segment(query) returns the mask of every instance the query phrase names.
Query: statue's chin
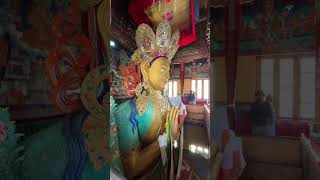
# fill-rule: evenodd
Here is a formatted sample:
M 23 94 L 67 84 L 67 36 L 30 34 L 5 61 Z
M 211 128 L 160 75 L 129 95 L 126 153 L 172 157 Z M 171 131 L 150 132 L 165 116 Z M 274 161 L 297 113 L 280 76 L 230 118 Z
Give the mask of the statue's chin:
M 163 91 L 165 88 L 165 86 L 163 85 L 152 85 L 152 88 L 155 90 L 159 91 Z
M 154 88 L 154 90 L 161 91 L 165 90 L 163 89 L 165 88 Z

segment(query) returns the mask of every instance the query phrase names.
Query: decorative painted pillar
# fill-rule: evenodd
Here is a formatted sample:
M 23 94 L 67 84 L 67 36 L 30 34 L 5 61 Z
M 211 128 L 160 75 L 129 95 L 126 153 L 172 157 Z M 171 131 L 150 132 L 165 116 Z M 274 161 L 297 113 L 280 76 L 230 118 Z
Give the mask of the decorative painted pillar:
M 180 83 L 181 95 L 185 94 L 184 93 L 184 81 L 185 69 L 185 65 L 186 64 L 182 63 L 180 65 Z
M 79 0 L 71 0 L 71 16 L 73 21 L 76 22 L 80 22 L 81 18 L 79 11 L 79 9 L 80 5 Z
M 109 56 L 108 56 L 110 40 L 109 37 L 110 32 L 111 34 L 111 28 L 110 30 L 111 24 L 111 9 L 110 11 L 111 4 L 111 0 L 102 0 L 102 2 L 98 5 L 97 10 L 97 23 L 99 32 L 98 39 L 99 40 L 98 44 L 101 45 L 98 47 L 101 47 L 101 52 L 104 58 L 104 63 L 108 68 L 109 70 L 108 62 Z M 108 22 L 110 23 L 105 23 Z
M 235 123 L 236 119 L 235 114 L 235 96 L 236 80 L 237 68 L 238 54 L 240 42 L 240 4 L 238 0 L 234 1 L 230 0 L 228 4 L 226 4 L 224 8 L 225 34 L 225 55 L 226 69 L 227 91 L 227 111 L 228 115 L 229 127 L 234 130 L 235 128 Z
M 92 59 L 90 63 L 90 69 L 94 69 L 99 63 L 99 50 L 98 37 L 97 24 L 96 9 L 95 7 L 91 7 L 88 11 L 87 15 L 88 21 L 88 32 L 89 36 L 88 36 L 90 40 L 92 47 L 93 52 L 92 53 Z

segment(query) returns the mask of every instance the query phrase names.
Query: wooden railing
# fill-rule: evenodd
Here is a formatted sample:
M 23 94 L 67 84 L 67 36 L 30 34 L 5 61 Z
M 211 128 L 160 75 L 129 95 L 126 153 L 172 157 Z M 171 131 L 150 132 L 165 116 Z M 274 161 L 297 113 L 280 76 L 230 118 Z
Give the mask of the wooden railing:
M 301 137 L 302 149 L 301 147 L 302 155 L 302 162 L 303 168 L 304 180 L 318 180 L 320 177 L 320 158 L 319 153 L 316 152 L 310 140 L 304 136 Z
M 210 120 L 210 116 L 211 118 L 210 113 L 210 105 L 205 104 L 204 106 L 205 120 L 207 129 L 207 133 L 209 142 L 211 142 L 210 139 L 211 135 L 210 134 L 210 128 L 211 130 L 210 126 L 211 128 L 210 123 L 211 125 Z

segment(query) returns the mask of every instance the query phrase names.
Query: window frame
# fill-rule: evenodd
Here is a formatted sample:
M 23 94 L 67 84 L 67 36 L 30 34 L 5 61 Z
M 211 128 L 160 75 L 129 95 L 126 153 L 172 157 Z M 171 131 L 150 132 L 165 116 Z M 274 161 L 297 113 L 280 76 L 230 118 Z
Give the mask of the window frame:
M 169 97 L 175 97 L 178 96 L 178 80 L 172 79 L 174 80 L 169 80 L 166 85 L 165 88 L 165 95 Z M 177 92 L 176 96 L 174 96 L 174 90 L 175 92 L 174 88 L 174 84 L 176 81 L 177 86 L 176 90 Z M 169 86 L 170 82 L 172 84 L 172 88 L 171 89 L 169 88 L 170 84 Z M 170 96 L 170 92 L 171 90 L 171 95 L 173 96 Z
M 276 118 L 283 120 L 306 120 L 311 122 L 316 120 L 317 113 L 316 108 L 317 104 L 314 100 L 315 111 L 312 118 L 302 117 L 300 111 L 300 94 L 301 84 L 300 79 L 302 75 L 300 71 L 301 68 L 300 63 L 303 58 L 313 58 L 316 64 L 316 56 L 312 53 L 298 53 L 300 54 L 278 55 L 269 55 L 257 56 L 256 61 L 257 59 L 257 89 L 262 89 L 262 59 L 273 59 L 273 102 L 278 117 Z M 288 58 L 292 58 L 294 62 L 293 67 L 293 77 L 292 108 L 292 117 L 284 117 L 279 115 L 280 97 L 280 63 L 281 59 L 285 59 Z M 314 93 L 316 97 L 316 81 L 314 83 Z M 316 79 L 316 67 L 314 70 L 315 76 L 315 81 Z
M 193 78 L 195 79 L 190 79 L 191 81 L 190 86 L 191 86 L 190 88 L 193 92 L 192 87 L 192 82 L 195 81 L 196 83 L 195 87 L 196 91 L 195 90 L 196 99 L 203 100 L 208 100 L 209 102 L 210 98 L 210 79 L 208 78 Z M 208 99 L 204 99 L 204 91 L 205 93 L 204 85 L 205 80 L 208 80 Z M 201 98 L 198 98 L 197 94 L 198 95 L 197 89 L 198 91 L 198 80 L 201 80 L 202 81 L 201 84 L 202 85 L 201 90 Z

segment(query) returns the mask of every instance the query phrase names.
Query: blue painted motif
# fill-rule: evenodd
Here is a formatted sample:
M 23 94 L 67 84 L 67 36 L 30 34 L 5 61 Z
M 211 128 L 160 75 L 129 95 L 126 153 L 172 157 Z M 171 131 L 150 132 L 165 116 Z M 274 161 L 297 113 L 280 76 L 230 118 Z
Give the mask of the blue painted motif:
M 152 103 L 150 100 L 146 111 L 144 114 L 140 115 L 136 112 L 136 107 L 132 100 L 129 100 L 119 105 L 116 110 L 114 115 L 115 115 L 118 134 L 120 151 L 122 153 L 126 152 L 130 149 L 138 145 L 140 141 L 140 139 L 144 137 L 146 134 L 151 125 L 154 116 Z M 135 129 L 134 133 L 133 134 L 133 129 Z
M 68 151 L 68 156 L 69 158 L 65 173 L 64 179 L 66 180 L 73 179 L 79 180 L 83 179 L 81 177 L 86 164 L 87 159 L 88 159 L 86 150 L 84 140 L 82 133 L 82 125 L 85 118 L 87 117 L 88 113 L 84 111 L 75 115 L 69 120 L 65 121 L 64 126 L 64 134 L 67 147 Z

